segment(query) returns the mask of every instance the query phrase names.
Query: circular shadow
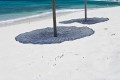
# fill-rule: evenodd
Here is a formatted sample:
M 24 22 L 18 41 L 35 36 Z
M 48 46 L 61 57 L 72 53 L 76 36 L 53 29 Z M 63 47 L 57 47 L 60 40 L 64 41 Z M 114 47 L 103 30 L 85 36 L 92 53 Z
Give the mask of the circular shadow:
M 74 19 L 63 21 L 59 22 L 61 23 L 66 24 L 74 23 L 75 22 L 83 24 L 94 24 L 107 21 L 110 19 L 108 18 L 102 18 L 104 17 L 100 18 L 95 17 L 91 18 L 87 18 L 87 20 L 86 22 L 84 18 L 78 19 Z
M 65 41 L 69 41 L 78 39 L 89 36 L 93 34 L 94 34 L 94 32 L 91 28 L 85 27 L 76 27 L 72 26 L 70 27 L 58 27 L 57 29 L 58 37 L 54 37 L 53 34 L 54 36 L 53 32 L 53 28 L 49 28 L 49 27 L 47 28 L 34 30 L 32 31 L 20 34 L 16 37 L 15 36 L 15 40 L 21 42 L 19 43 L 29 44 L 27 43 L 34 44 L 49 44 L 60 43 Z

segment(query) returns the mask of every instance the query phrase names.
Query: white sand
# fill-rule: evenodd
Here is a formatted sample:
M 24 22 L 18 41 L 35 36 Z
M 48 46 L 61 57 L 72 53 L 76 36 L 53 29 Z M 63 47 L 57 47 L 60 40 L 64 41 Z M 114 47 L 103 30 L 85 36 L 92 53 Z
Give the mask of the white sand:
M 59 22 L 61 21 L 73 19 L 83 18 L 84 16 L 84 12 L 77 12 L 66 15 L 61 16 L 57 18 L 58 26 L 72 26 L 81 27 L 86 26 L 93 29 L 95 32 L 92 36 L 86 37 L 85 38 L 79 39 L 72 41 L 68 41 L 58 44 L 46 44 L 42 45 L 38 44 L 37 45 L 31 44 L 23 44 L 16 41 L 15 42 L 15 37 L 20 34 L 26 32 L 37 29 L 40 29 L 48 27 L 52 27 L 52 18 L 45 18 L 44 20 L 36 21 L 29 22 L 21 24 L 17 24 L 4 27 L 0 27 L 0 80 L 120 80 L 120 7 L 114 7 L 110 8 L 106 8 L 88 11 L 88 14 L 89 18 L 96 17 L 101 17 L 108 18 L 111 20 L 104 22 L 91 25 L 77 23 L 67 24 L 60 24 Z

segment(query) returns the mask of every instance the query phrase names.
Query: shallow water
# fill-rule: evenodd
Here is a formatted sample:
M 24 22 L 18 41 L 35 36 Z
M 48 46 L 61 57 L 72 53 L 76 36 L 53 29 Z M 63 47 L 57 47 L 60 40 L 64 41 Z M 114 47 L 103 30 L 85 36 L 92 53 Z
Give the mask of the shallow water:
M 51 7 L 52 1 L 50 0 L 0 0 L 0 21 L 3 21 L 13 19 L 20 18 L 26 16 L 31 16 L 40 14 L 44 14 L 46 15 L 50 13 L 51 11 L 52 5 Z M 72 10 L 71 11 L 82 9 L 84 8 L 84 4 L 83 0 L 56 0 L 56 5 L 58 13 L 59 12 L 64 12 Z M 104 7 L 119 6 L 120 4 L 120 2 L 116 2 L 104 1 L 88 1 L 87 4 L 88 4 L 87 7 L 90 8 L 99 8 Z

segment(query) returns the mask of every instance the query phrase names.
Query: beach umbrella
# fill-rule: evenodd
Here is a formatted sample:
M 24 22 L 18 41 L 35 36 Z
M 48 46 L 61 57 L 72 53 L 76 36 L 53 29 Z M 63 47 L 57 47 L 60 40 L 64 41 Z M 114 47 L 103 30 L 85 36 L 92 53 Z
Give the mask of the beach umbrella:
M 85 21 L 87 21 L 87 0 L 84 0 L 84 4 L 85 16 Z
M 54 31 L 54 37 L 57 37 L 57 31 L 56 18 L 56 0 L 52 0 L 52 6 L 53 18 L 53 25 L 54 29 L 53 27 Z M 85 21 L 87 21 L 87 0 L 84 0 L 84 4 L 85 16 Z
M 54 29 L 53 27 L 54 31 L 54 37 L 57 37 L 57 31 L 56 18 L 56 1 L 54 0 L 52 0 L 52 6 L 53 18 L 53 25 Z

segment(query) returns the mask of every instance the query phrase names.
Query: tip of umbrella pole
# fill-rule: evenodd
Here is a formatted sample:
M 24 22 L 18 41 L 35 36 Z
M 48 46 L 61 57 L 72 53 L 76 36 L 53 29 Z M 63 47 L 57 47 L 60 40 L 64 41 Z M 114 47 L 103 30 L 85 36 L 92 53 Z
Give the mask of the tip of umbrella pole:
M 56 35 L 53 36 L 56 37 L 57 37 L 57 33 Z
M 53 36 L 56 37 L 58 36 Z
M 85 19 L 85 22 L 87 22 L 87 19 Z

